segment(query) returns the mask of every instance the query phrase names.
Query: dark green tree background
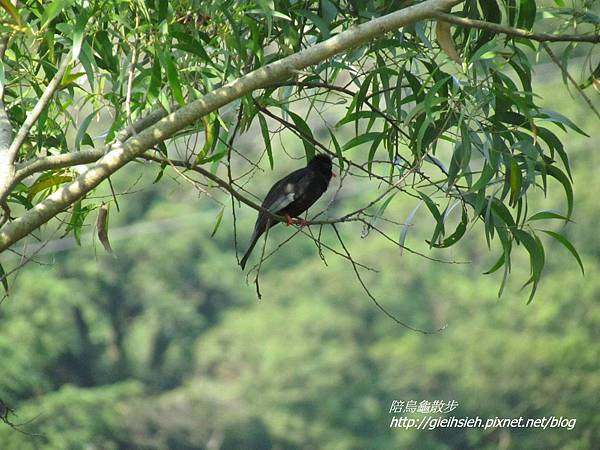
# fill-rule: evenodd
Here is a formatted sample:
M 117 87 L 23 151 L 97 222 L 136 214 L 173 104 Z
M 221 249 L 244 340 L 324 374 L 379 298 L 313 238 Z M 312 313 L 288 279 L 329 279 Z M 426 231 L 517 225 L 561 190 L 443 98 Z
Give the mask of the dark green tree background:
M 227 214 L 214 239 L 205 239 L 212 231 L 220 205 L 199 203 L 196 190 L 174 178 L 120 198 L 122 212 L 112 218 L 114 258 L 105 254 L 97 242 L 95 258 L 89 229 L 84 229 L 83 248 L 47 253 L 36 258 L 49 265 L 31 265 L 20 273 L 11 296 L 2 304 L 0 351 L 2 356 L 0 394 L 18 413 L 9 419 L 34 437 L 4 426 L 0 431 L 2 448 L 159 448 L 182 449 L 209 448 L 412 448 L 435 449 L 468 448 L 594 449 L 600 427 L 596 393 L 600 384 L 598 345 L 600 283 L 595 276 L 582 277 L 577 267 L 562 262 L 569 254 L 559 243 L 548 242 L 549 264 L 535 302 L 527 306 L 517 285 L 510 285 L 502 301 L 497 301 L 497 278 L 478 276 L 492 260 L 483 239 L 467 239 L 454 258 L 473 261 L 468 265 L 434 263 L 392 248 L 374 234 L 360 240 L 361 225 L 352 224 L 343 233 L 355 259 L 381 270 L 364 278 L 388 310 L 415 326 L 432 329 L 448 324 L 443 333 L 424 335 L 404 329 L 376 310 L 349 273 L 349 262 L 325 251 L 328 266 L 324 266 L 311 239 L 299 235 L 263 265 L 261 302 L 236 267 L 232 246 L 231 219 Z M 527 417 L 560 416 L 578 419 L 574 430 L 556 429 L 440 429 L 433 431 L 390 429 L 389 407 L 392 400 L 458 400 L 457 417 Z M 578 186 L 579 211 L 571 240 L 579 247 L 588 273 L 597 272 L 600 247 L 595 231 L 598 220 L 596 158 L 585 138 L 571 141 L 574 177 Z M 592 129 L 596 120 L 566 96 L 554 97 L 549 106 L 565 111 L 585 129 Z M 417 215 L 408 239 L 416 248 L 427 248 L 426 212 Z M 114 181 L 117 191 L 126 190 L 148 168 L 135 167 Z M 239 218 L 240 238 L 246 239 L 253 222 L 252 212 L 244 211 Z M 273 228 L 269 249 L 288 237 L 294 230 Z M 398 217 L 407 216 L 413 205 L 407 200 L 390 206 Z M 528 262 L 526 256 L 515 261 L 514 272 L 525 278 Z M 552 75 L 543 84 L 543 92 L 551 93 L 561 82 Z M 361 202 L 368 192 L 344 199 L 344 207 Z

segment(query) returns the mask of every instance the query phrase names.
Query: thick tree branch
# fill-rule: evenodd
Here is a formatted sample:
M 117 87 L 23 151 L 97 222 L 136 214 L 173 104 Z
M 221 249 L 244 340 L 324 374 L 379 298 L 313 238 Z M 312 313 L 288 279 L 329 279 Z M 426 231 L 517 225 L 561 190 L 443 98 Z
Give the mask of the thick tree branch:
M 525 38 L 540 42 L 577 42 L 600 43 L 600 35 L 566 35 L 568 34 L 557 35 L 545 33 L 538 33 L 489 22 L 469 18 L 465 18 L 439 11 L 437 11 L 432 15 L 438 19 L 452 24 L 469 28 L 475 28 L 516 37 Z
M 144 130 L 155 124 L 170 113 L 162 108 L 157 108 L 149 113 L 149 114 L 139 119 L 135 122 L 119 132 L 116 137 L 116 141 L 123 143 L 132 136 L 143 131 Z M 179 109 L 179 104 L 172 104 L 170 107 L 171 111 L 175 111 Z
M 361 45 L 388 32 L 418 21 L 433 17 L 437 11 L 448 10 L 463 0 L 428 0 L 422 3 L 395 12 L 359 25 L 306 49 L 260 68 L 229 83 L 163 118 L 153 126 L 141 132 L 122 145 L 116 144 L 103 158 L 74 180 L 59 189 L 18 218 L 4 226 L 0 231 L 0 251 L 4 250 L 67 208 L 128 162 L 141 155 L 147 150 L 195 122 L 200 118 L 252 92 L 293 76 L 297 71 L 321 62 L 338 54 Z
M 8 151 L 9 157 L 14 164 L 19 149 L 27 137 L 31 129 L 49 103 L 58 88 L 63 77 L 70 62 L 70 55 L 65 55 L 56 73 L 43 92 L 33 110 L 29 113 L 10 146 Z
M 105 153 L 104 149 L 88 149 L 79 151 L 36 158 L 20 164 L 16 164 L 15 180 L 15 184 L 27 177 L 33 174 L 47 170 L 64 168 L 82 164 L 88 164 L 96 161 L 102 157 Z

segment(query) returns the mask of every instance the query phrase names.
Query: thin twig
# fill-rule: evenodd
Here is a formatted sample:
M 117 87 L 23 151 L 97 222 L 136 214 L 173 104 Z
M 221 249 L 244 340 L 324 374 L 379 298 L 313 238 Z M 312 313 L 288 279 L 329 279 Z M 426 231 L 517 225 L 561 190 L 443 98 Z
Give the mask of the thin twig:
M 340 235 L 335 224 L 331 225 L 338 239 L 348 258 L 351 263 L 356 276 L 363 289 L 375 305 L 379 309 L 388 317 L 398 324 L 408 329 L 425 334 L 434 334 L 442 331 L 448 326 L 446 325 L 434 331 L 423 330 L 413 327 L 401 321 L 382 306 L 372 294 L 362 279 L 359 272 L 356 264 Z
M 577 42 L 600 43 L 600 35 L 576 35 L 566 34 L 558 35 L 534 32 L 479 20 L 460 17 L 455 15 L 437 11 L 433 11 L 432 16 L 442 21 L 469 28 L 475 28 L 493 32 L 505 34 L 511 36 L 529 39 L 540 42 Z
M 233 148 L 234 141 L 243 117 L 243 103 L 240 103 L 237 119 L 235 127 L 232 132 L 231 136 L 227 144 L 228 145 L 227 160 L 227 168 L 228 180 L 231 185 L 233 184 L 233 180 L 231 164 L 231 155 Z M 240 261 L 238 251 L 237 228 L 237 222 L 235 200 L 233 196 L 231 196 L 232 215 L 233 223 L 233 228 L 234 248 L 236 260 L 239 266 Z
M 254 281 L 256 287 L 256 291 L 259 301 L 263 298 L 260 289 L 259 280 L 260 272 L 264 258 L 266 245 L 271 221 L 270 219 L 267 219 L 266 230 L 265 229 L 264 239 L 261 251 L 261 254 L 256 272 L 256 275 Z
M 598 118 L 600 118 L 600 114 L 593 104 L 590 99 L 580 87 L 567 70 L 555 55 L 546 43 L 541 43 L 542 46 L 556 65 L 559 67 L 562 72 L 568 79 L 572 83 L 575 88 L 584 99 L 588 105 L 591 110 L 595 113 Z
M 25 265 L 31 260 L 48 244 L 61 228 L 62 224 L 60 224 L 51 234 L 48 239 L 38 246 L 34 252 L 30 255 L 23 259 L 23 257 L 21 261 L 18 265 L 0 277 L 0 284 L 3 280 L 7 280 L 9 276 L 13 273 L 17 271 Z

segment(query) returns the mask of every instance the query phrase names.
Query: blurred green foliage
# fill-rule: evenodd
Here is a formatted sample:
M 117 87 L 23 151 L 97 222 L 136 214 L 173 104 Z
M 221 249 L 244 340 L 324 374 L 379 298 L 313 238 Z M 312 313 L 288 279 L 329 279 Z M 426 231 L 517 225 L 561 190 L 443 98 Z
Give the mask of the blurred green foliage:
M 232 245 L 232 222 L 228 211 L 215 237 L 209 240 L 220 206 L 202 198 L 201 202 L 187 185 L 164 182 L 120 199 L 122 212 L 111 211 L 111 230 L 130 223 L 163 223 L 160 232 L 131 227 L 122 237 L 111 236 L 117 258 L 90 247 L 38 257 L 52 265 L 30 265 L 20 273 L 10 296 L 0 307 L 0 397 L 17 411 L 9 417 L 25 434 L 4 425 L 0 428 L 0 449 L 311 449 L 409 448 L 414 449 L 594 449 L 600 441 L 600 346 L 600 279 L 594 275 L 600 266 L 600 249 L 597 169 L 600 159 L 591 139 L 569 137 L 578 208 L 568 235 L 581 252 L 587 275 L 584 279 L 565 248 L 547 238 L 549 259 L 535 302 L 526 306 L 527 294 L 510 285 L 501 301 L 497 300 L 498 276 L 480 276 L 493 263 L 482 236 L 472 232 L 455 250 L 454 259 L 473 261 L 469 265 L 443 264 L 401 252 L 373 234 L 361 240 L 359 225 L 339 226 L 355 259 L 381 270 L 363 276 L 381 303 L 404 321 L 427 330 L 449 325 L 440 334 L 424 335 L 399 327 L 377 310 L 361 289 L 348 262 L 325 251 L 327 266 L 319 259 L 315 245 L 306 237 L 295 238 L 262 266 L 263 301 L 256 301 L 253 284 L 247 285 L 236 263 Z M 576 417 L 575 429 L 441 429 L 422 431 L 390 428 L 389 406 L 392 400 L 458 400 L 457 417 Z M 566 95 L 549 97 L 550 107 L 566 114 L 589 133 L 595 131 L 596 120 Z M 423 223 L 426 214 L 416 216 L 406 243 L 427 253 L 430 223 Z M 417 200 L 397 195 L 386 214 L 404 220 Z M 254 211 L 241 210 L 238 222 L 238 240 L 243 248 L 251 228 Z M 291 229 L 277 226 L 269 236 L 269 249 L 291 234 Z M 529 273 L 527 256 L 513 262 L 513 273 L 524 281 Z M 135 166 L 114 183 L 125 187 L 135 180 L 140 168 Z M 342 199 L 344 210 L 365 201 L 368 192 Z M 335 236 L 325 230 L 323 239 L 335 246 Z M 173 226 L 161 219 L 183 218 Z M 552 84 L 543 87 L 546 94 L 557 87 Z

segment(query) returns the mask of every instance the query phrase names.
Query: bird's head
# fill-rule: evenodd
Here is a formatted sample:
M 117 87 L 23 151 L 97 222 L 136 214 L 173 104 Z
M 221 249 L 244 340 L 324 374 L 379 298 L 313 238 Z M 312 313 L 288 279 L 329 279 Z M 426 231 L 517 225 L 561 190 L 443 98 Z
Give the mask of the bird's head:
M 324 154 L 318 154 L 308 163 L 308 167 L 309 167 L 319 172 L 325 176 L 329 180 L 332 175 L 332 160 L 328 155 Z

